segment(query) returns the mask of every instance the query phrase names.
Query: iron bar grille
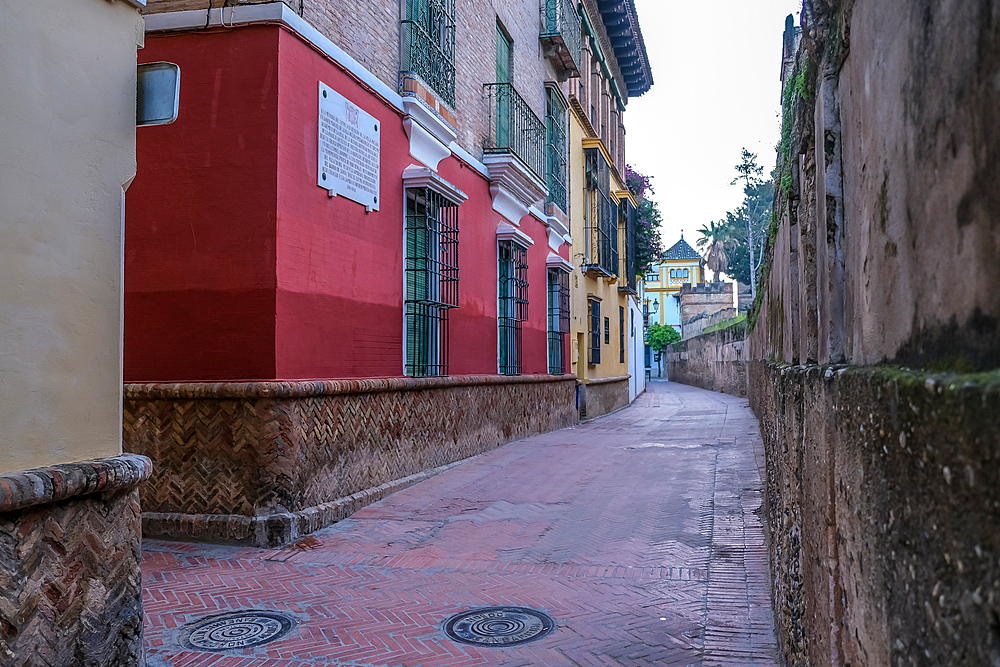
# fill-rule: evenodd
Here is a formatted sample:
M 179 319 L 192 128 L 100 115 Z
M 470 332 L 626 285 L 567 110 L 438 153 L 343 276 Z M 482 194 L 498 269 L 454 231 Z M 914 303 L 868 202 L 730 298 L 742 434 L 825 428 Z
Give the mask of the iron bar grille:
M 569 298 L 569 273 L 556 269 L 548 269 L 548 358 L 549 374 L 560 375 L 566 372 L 566 356 L 565 339 L 570 329 Z
M 406 283 L 405 306 L 406 328 L 406 374 L 413 377 L 447 375 L 449 342 L 448 329 L 448 316 L 450 308 L 458 307 L 458 206 L 435 191 L 424 188 L 406 189 L 406 254 L 405 265 Z
M 576 69 L 578 69 L 582 61 L 582 34 L 580 18 L 576 10 L 576 2 L 572 0 L 545 0 L 545 23 L 541 38 L 560 38 Z
M 633 294 L 637 293 L 635 257 L 635 242 L 637 211 L 631 200 L 626 197 L 619 204 L 619 228 L 620 256 L 619 289 Z
M 522 161 L 535 175 L 544 180 L 546 173 L 546 126 L 531 109 L 511 83 L 489 83 L 483 85 L 488 100 L 489 118 L 488 133 L 484 142 L 484 153 L 505 153 L 514 155 Z
M 625 322 L 624 307 L 619 306 L 619 332 L 620 354 L 620 363 L 625 363 Z
M 455 0 L 406 0 L 407 15 L 403 21 L 403 36 L 404 42 L 402 71 L 416 74 L 451 106 L 455 107 Z
M 518 375 L 522 373 L 522 323 L 527 320 L 528 291 L 526 249 L 510 241 L 498 241 L 499 316 L 498 321 L 499 351 L 499 372 L 503 375 Z
M 547 181 L 549 196 L 548 201 L 560 207 L 563 212 L 567 212 L 567 153 L 566 130 L 566 107 L 558 95 L 548 88 L 547 93 L 547 115 L 546 119 L 547 133 Z
M 600 302 L 591 298 L 589 303 L 590 309 L 590 344 L 588 352 L 588 364 L 593 365 L 599 364 L 601 359 L 601 334 L 600 329 L 601 323 Z
M 592 270 L 610 277 L 616 276 L 619 270 L 618 245 L 618 224 L 616 206 L 610 196 L 610 168 L 599 148 L 586 148 L 585 153 L 585 188 L 586 210 L 585 231 L 587 256 L 585 261 L 584 270 Z

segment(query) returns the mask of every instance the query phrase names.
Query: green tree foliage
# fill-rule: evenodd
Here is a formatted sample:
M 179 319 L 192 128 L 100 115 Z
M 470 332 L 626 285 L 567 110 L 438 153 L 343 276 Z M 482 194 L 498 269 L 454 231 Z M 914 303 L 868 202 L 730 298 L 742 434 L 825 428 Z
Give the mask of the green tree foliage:
M 638 274 L 643 274 L 650 266 L 659 262 L 664 252 L 660 232 L 662 221 L 662 216 L 655 201 L 648 197 L 654 193 L 651 183 L 651 177 L 642 174 L 634 170 L 630 165 L 626 165 L 626 185 L 638 202 L 636 232 L 636 270 Z
M 681 340 L 681 335 L 673 326 L 667 325 L 661 325 L 657 323 L 653 323 L 649 325 L 647 335 L 647 341 L 651 349 L 657 350 L 661 350 L 671 344 Z
M 698 247 L 711 249 L 714 244 L 721 242 L 728 261 L 727 273 L 740 282 L 751 285 L 755 293 L 758 274 L 766 243 L 774 192 L 773 178 L 763 179 L 763 168 L 757 165 L 757 156 L 743 148 L 740 164 L 736 166 L 737 175 L 732 184 L 743 184 L 744 198 L 741 207 L 727 213 L 725 219 L 708 223 L 698 230 L 701 236 L 697 242 Z

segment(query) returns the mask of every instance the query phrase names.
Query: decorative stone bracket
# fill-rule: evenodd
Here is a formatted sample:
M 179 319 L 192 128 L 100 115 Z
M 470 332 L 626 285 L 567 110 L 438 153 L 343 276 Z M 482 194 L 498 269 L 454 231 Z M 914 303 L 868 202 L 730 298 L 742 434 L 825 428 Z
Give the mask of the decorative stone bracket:
M 530 208 L 541 204 L 548 195 L 547 185 L 537 176 L 516 156 L 509 154 L 488 154 L 483 157 L 483 162 L 487 168 L 491 182 L 490 190 L 493 201 L 493 208 L 512 224 L 517 226 L 522 218 L 530 213 Z

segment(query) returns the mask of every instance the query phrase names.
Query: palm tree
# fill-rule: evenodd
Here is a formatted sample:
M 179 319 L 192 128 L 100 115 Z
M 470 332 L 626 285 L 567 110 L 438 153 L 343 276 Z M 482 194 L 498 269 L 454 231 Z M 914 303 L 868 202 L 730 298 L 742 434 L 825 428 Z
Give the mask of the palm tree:
M 703 249 L 707 246 L 711 247 L 714 242 L 719 240 L 723 240 L 730 237 L 731 233 L 727 225 L 724 221 L 712 222 L 702 226 L 698 231 L 701 235 L 696 244 L 699 249 Z
M 733 236 L 732 228 L 724 221 L 713 221 L 697 230 L 701 235 L 697 242 L 698 247 L 704 250 L 707 245 L 708 250 L 707 265 L 714 273 L 714 280 L 718 283 L 720 274 L 728 269 L 729 263 L 729 254 L 737 243 Z

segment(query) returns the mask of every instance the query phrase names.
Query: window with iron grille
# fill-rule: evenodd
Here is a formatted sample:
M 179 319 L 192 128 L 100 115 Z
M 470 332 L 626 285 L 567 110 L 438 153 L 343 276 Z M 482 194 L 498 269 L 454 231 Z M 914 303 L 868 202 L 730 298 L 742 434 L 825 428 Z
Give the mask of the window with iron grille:
M 620 261 L 618 286 L 620 290 L 633 294 L 637 293 L 635 258 L 636 208 L 628 197 L 624 197 L 619 203 L 618 211 L 619 215 L 618 225 L 619 229 L 619 255 Z
M 610 331 L 609 318 L 605 316 L 604 321 L 604 342 L 606 345 L 610 345 Z
M 586 254 L 584 270 L 594 271 L 609 277 L 617 275 L 619 270 L 618 247 L 618 223 L 617 208 L 610 196 L 610 168 L 599 148 L 585 148 L 585 220 Z
M 556 269 L 548 269 L 548 361 L 549 373 L 554 375 L 565 374 L 567 365 L 565 340 L 570 328 L 569 301 L 569 273 Z
M 448 311 L 458 305 L 458 206 L 433 190 L 422 188 L 406 189 L 406 252 L 405 265 L 406 291 L 405 295 L 406 351 L 405 371 L 407 375 L 416 377 L 448 375 Z
M 590 343 L 588 357 L 588 364 L 595 365 L 600 363 L 601 355 L 601 341 L 600 326 L 601 322 L 600 307 L 600 302 L 595 299 L 589 300 L 590 312 Z
M 567 212 L 567 169 L 566 120 L 566 107 L 558 93 L 551 88 L 547 88 L 547 106 L 546 125 L 547 147 L 547 180 L 549 195 L 548 201 L 559 207 L 563 212 Z
M 416 74 L 446 102 L 451 106 L 455 106 L 455 0 L 406 0 L 406 15 L 402 21 L 403 57 L 402 72 Z
M 619 327 L 620 359 L 620 363 L 625 363 L 625 324 L 624 307 L 619 306 Z
M 527 295 L 528 286 L 526 252 L 525 248 L 509 240 L 500 240 L 498 244 L 498 291 L 499 295 L 498 312 L 498 340 L 499 373 L 503 375 L 518 375 L 522 373 L 522 326 L 527 317 L 528 300 Z

